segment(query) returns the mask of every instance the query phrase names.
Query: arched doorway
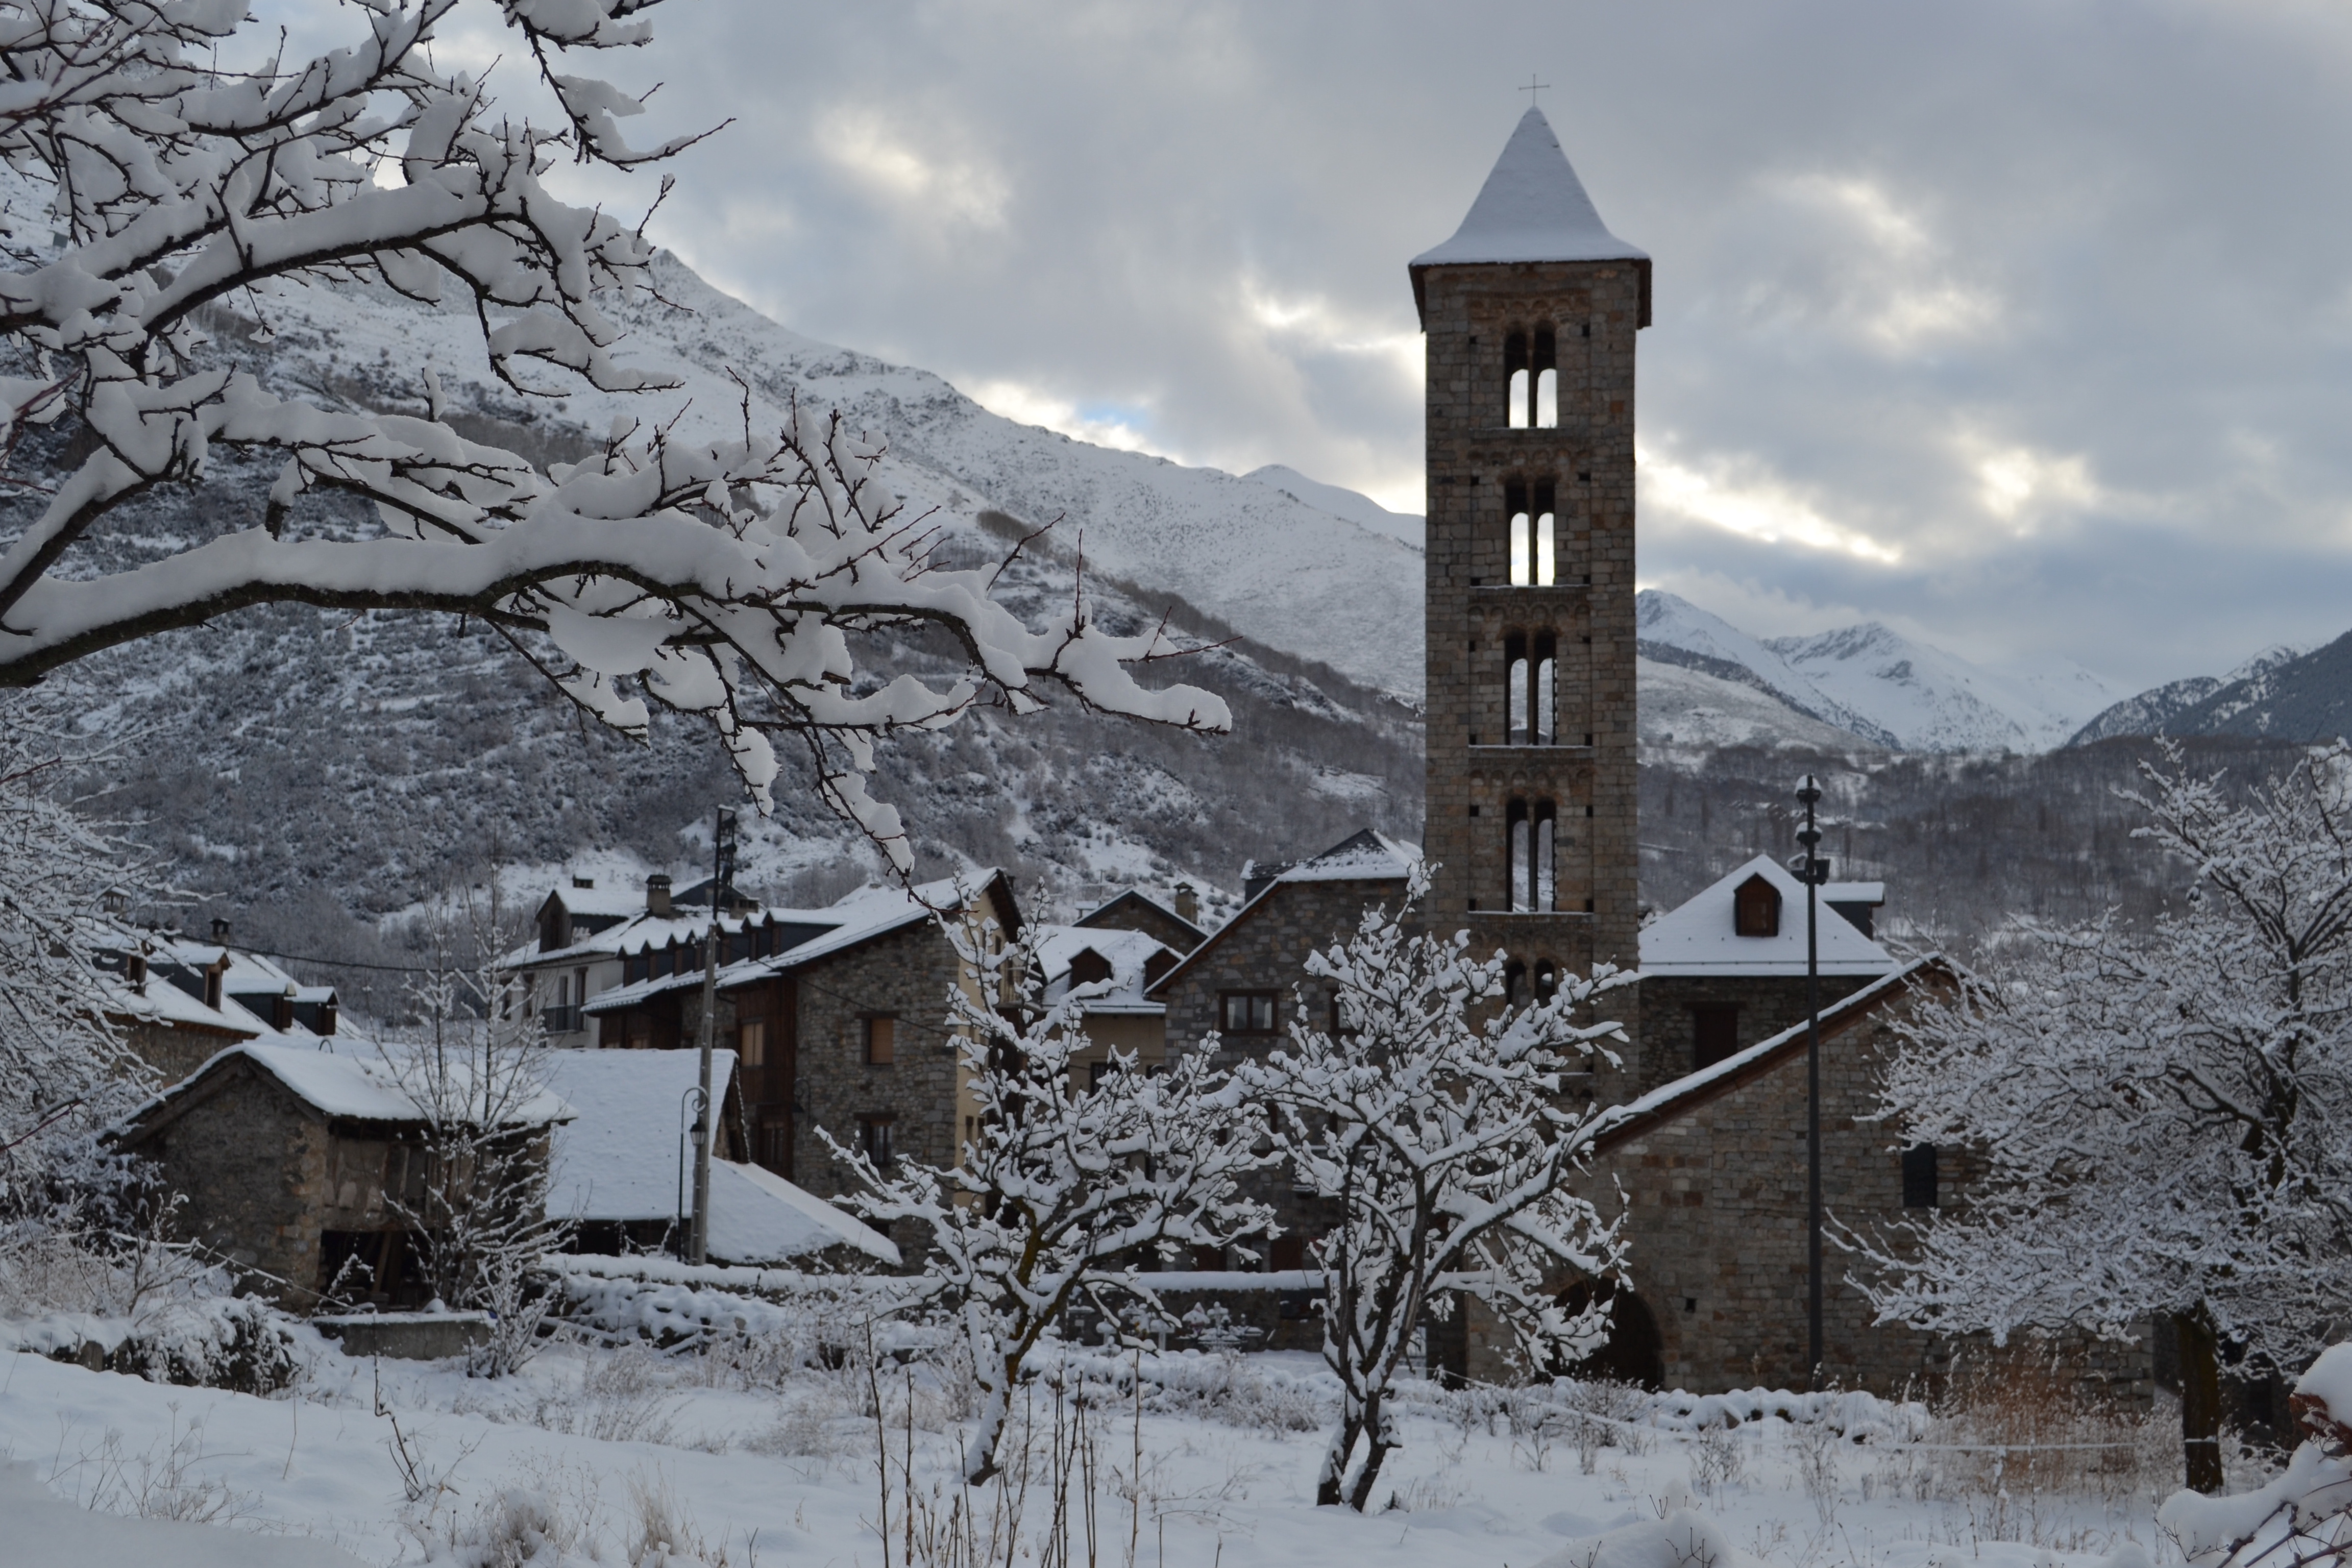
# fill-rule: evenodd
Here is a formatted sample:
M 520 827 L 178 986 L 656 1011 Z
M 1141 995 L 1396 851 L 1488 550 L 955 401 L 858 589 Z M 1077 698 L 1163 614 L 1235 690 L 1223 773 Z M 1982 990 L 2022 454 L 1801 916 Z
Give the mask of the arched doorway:
M 1609 1339 L 1600 1349 L 1580 1361 L 1560 1364 L 1559 1374 L 1573 1378 L 1594 1378 L 1631 1384 L 1651 1391 L 1662 1387 L 1664 1377 L 1662 1334 L 1651 1309 L 1630 1289 L 1611 1282 L 1584 1279 L 1573 1283 L 1557 1298 L 1562 1310 L 1572 1315 L 1580 1313 L 1597 1300 L 1605 1303 L 1609 1317 Z

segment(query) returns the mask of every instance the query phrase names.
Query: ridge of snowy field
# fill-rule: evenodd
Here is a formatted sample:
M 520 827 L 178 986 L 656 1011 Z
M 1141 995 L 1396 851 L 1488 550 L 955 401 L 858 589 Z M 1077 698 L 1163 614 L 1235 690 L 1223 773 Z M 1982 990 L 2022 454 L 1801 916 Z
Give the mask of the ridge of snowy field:
M 138 1555 L 40 1557 L 94 1568 L 236 1562 L 260 1567 L 424 1561 L 427 1515 L 445 1542 L 522 1496 L 572 1542 L 552 1563 L 625 1563 L 656 1516 L 671 1539 L 672 1563 L 880 1564 L 877 1519 L 905 1530 L 908 1508 L 942 1510 L 959 1495 L 954 1394 L 914 1369 L 761 1376 L 756 1366 L 628 1350 L 551 1349 L 517 1378 L 479 1383 L 441 1364 L 353 1360 L 310 1341 L 298 1392 L 265 1399 L 215 1389 L 169 1387 L 18 1353 L 0 1366 L 0 1457 L 16 1465 L 0 1499 L 50 1524 L 69 1506 L 215 1522 L 117 1534 L 135 1520 L 89 1519 L 89 1541 L 143 1542 Z M 1408 1385 L 1405 1438 L 1370 1514 L 1312 1506 L 1315 1474 L 1337 1385 L 1315 1356 L 1186 1352 L 1073 1354 L 1059 1373 L 1103 1376 L 1083 1417 L 1042 1382 L 1032 1388 L 1014 1436 L 1034 1467 L 1055 1441 L 1093 1456 L 1095 1561 L 1146 1568 L 1254 1568 L 1342 1562 L 1353 1568 L 1685 1568 L 1693 1547 L 1717 1568 L 1845 1563 L 1926 1568 L 1965 1561 L 1995 1568 L 2088 1568 L 2114 1552 L 2158 1548 L 2153 1494 L 2029 1495 L 2014 1466 L 2001 1491 L 1957 1475 L 1916 1410 L 1855 1394 L 1634 1395 L 1574 1407 L 1570 1385 L 1520 1392 Z M 1030 1548 L 1053 1513 L 1042 1468 L 1032 1476 Z M 877 1487 L 877 1443 L 890 1452 L 890 1513 Z M 1072 1496 L 1073 1561 L 1089 1554 Z M 0 1531 L 0 1563 L 16 1563 L 18 1535 Z M 888 1418 L 886 1434 L 870 1413 L 877 1392 Z

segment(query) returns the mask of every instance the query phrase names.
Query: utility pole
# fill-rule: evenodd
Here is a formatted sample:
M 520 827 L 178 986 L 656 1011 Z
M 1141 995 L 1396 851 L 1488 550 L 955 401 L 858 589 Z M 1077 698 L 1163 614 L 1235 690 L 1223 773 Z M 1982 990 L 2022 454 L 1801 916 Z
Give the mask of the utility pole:
M 1821 1389 L 1824 1359 L 1822 1222 L 1817 891 L 1826 879 L 1829 863 L 1815 854 L 1822 838 L 1814 815 L 1822 793 L 1814 776 L 1808 773 L 1796 795 L 1805 810 L 1804 826 L 1796 836 L 1803 849 L 1795 867 L 1806 887 L 1808 1040 L 1807 1061 L 1808 1261 L 1808 1377 L 1811 1389 Z
M 713 870 L 710 889 L 710 919 L 707 933 L 699 1047 L 700 1110 L 691 1132 L 694 1148 L 694 1207 L 689 1262 L 699 1266 L 707 1261 L 712 1132 L 716 1121 L 712 1094 L 713 1055 L 715 1039 L 716 979 L 723 935 L 721 894 L 731 879 L 736 848 L 735 816 L 731 811 L 719 810 L 715 815 Z

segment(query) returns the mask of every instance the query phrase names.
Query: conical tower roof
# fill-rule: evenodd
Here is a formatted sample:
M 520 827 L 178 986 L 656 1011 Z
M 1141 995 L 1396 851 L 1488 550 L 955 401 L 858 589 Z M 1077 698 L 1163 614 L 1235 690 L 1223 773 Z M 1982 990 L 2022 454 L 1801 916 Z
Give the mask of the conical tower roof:
M 1443 264 L 1648 259 L 1647 253 L 1616 237 L 1607 228 L 1540 110 L 1531 107 L 1522 117 L 1460 227 L 1449 240 L 1418 257 L 1410 264 L 1413 268 Z

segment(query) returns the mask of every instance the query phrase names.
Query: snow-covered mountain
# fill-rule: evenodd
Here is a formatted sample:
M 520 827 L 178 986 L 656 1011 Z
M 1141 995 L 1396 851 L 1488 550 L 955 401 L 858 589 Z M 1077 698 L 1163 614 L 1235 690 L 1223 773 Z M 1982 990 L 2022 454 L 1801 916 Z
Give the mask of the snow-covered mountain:
M 1419 515 L 1391 511 L 1360 492 L 1315 480 L 1285 465 L 1270 463 L 1242 477 L 1276 489 L 1302 502 L 1347 520 L 1377 533 L 1398 539 L 1419 551 L 1425 547 L 1425 519 Z
M 2064 743 L 2091 717 L 2115 702 L 2119 691 L 2110 681 L 2068 661 L 2030 670 L 1987 669 L 1873 622 L 1806 637 L 1756 638 L 1675 595 L 1647 589 L 1636 600 L 1640 652 L 1655 662 L 1683 666 L 1770 694 L 1801 718 L 1830 725 L 1878 745 L 1917 751 L 2043 751 Z
M 2174 732 L 2185 716 L 2203 707 L 2228 689 L 2232 689 L 2207 716 L 2210 721 L 2225 721 L 2263 704 L 2271 694 L 2272 675 L 2306 657 L 2305 651 L 2290 645 L 2277 645 L 2252 657 L 2222 677 L 2191 677 L 2161 685 L 2123 700 L 2099 713 L 2070 740 L 2069 744 L 2085 744 L 2116 737 Z
M 892 484 L 913 510 L 938 510 L 951 530 L 979 530 L 988 513 L 1054 529 L 1039 547 L 1160 599 L 1175 598 L 1269 648 L 1329 665 L 1358 683 L 1417 700 L 1423 679 L 1421 551 L 1401 535 L 1406 521 L 1358 494 L 1297 477 L 1269 483 L 1081 442 L 991 413 L 938 375 L 803 337 L 716 289 L 667 254 L 656 268 L 661 295 L 607 308 L 625 332 L 617 360 L 678 378 L 679 390 L 637 396 L 582 393 L 534 408 L 489 379 L 470 313 L 418 303 L 380 288 L 287 289 L 263 302 L 276 369 L 380 405 L 408 401 L 423 411 L 422 365 L 436 364 L 455 398 L 488 415 L 535 424 L 554 446 L 601 439 L 615 419 L 679 418 L 682 432 L 722 435 L 745 418 L 772 426 L 793 400 L 842 409 L 857 429 L 887 441 Z

